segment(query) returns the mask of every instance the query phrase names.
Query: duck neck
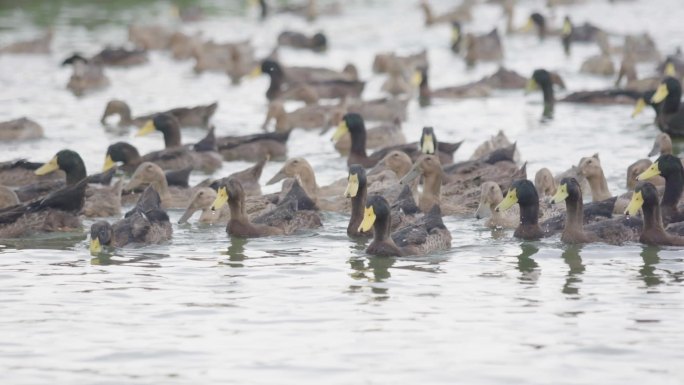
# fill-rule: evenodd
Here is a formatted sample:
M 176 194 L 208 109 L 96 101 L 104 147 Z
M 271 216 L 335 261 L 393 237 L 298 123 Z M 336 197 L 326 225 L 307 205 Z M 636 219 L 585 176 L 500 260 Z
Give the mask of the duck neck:
M 382 217 L 377 217 L 373 226 L 374 230 L 374 242 L 384 242 L 388 241 L 393 242 L 389 236 L 390 232 L 391 221 L 389 219 L 389 215 Z
M 358 233 L 358 228 L 361 223 L 363 219 L 364 211 L 367 195 L 367 188 L 366 184 L 360 181 L 358 190 L 356 196 L 352 198 L 351 202 L 352 208 L 350 221 L 348 227 L 348 233 Z
M 132 124 L 133 120 L 132 119 L 132 114 L 130 108 L 127 104 L 122 104 L 118 111 L 120 118 L 120 124 L 123 125 L 128 125 Z
M 179 127 L 174 125 L 163 131 L 164 140 L 165 144 L 165 148 L 172 148 L 181 146 L 181 136 Z
M 676 172 L 666 178 L 665 189 L 661 204 L 662 211 L 670 213 L 677 210 L 677 206 L 680 200 L 682 193 L 684 189 L 684 175 L 680 172 Z
M 602 170 L 599 170 L 599 173 L 596 175 L 592 175 L 587 177 L 590 187 L 592 194 L 592 201 L 601 201 L 609 198 L 612 196 L 608 188 L 607 181 Z
M 544 108 L 543 115 L 544 117 L 549 118 L 553 117 L 555 102 L 553 87 L 551 83 L 545 84 L 542 88 Z
M 423 191 L 420 197 L 420 203 L 421 209 L 425 212 L 429 211 L 434 205 L 440 203 L 442 178 L 441 169 L 437 172 L 433 173 L 423 174 L 424 179 L 423 186 Z
M 315 200 L 318 196 L 318 187 L 316 182 L 315 173 L 311 167 L 304 167 L 299 174 L 300 179 L 302 183 L 302 186 L 306 192 L 309 196 L 311 198 Z
M 662 112 L 666 114 L 671 114 L 676 113 L 679 109 L 680 102 L 681 98 L 681 90 L 671 90 L 666 98 L 662 104 Z
M 574 198 L 570 198 L 566 200 L 566 229 L 571 229 L 577 231 L 583 230 L 583 203 L 581 199 Z
M 523 226 L 538 226 L 539 210 L 539 202 L 533 203 L 524 205 L 520 205 L 520 224 Z
M 659 205 L 655 204 L 655 205 L 642 205 L 643 217 L 643 225 L 644 231 L 649 230 L 653 230 L 664 233 L 664 229 L 661 212 Z
M 367 157 L 366 148 L 366 132 L 364 127 L 364 129 L 356 131 L 353 133 L 350 132 L 351 140 L 351 147 L 350 152 L 353 154 L 364 157 Z
M 85 166 L 82 162 L 78 162 L 66 172 L 65 170 L 66 178 L 66 182 L 69 186 L 77 184 L 80 181 L 86 178 L 87 174 Z
M 280 94 L 282 88 L 283 82 L 284 84 L 283 74 L 278 71 L 273 72 L 269 73 L 270 77 L 270 84 L 267 90 L 266 95 L 268 100 L 271 101 L 277 98 Z
M 426 74 L 424 74 L 420 84 L 419 87 L 419 105 L 422 106 L 426 106 L 431 104 L 431 98 L 429 84 L 428 79 Z
M 159 195 L 161 200 L 168 202 L 171 198 L 170 192 L 168 187 L 168 183 L 166 180 L 165 175 L 160 175 L 162 176 L 151 183 L 152 187 L 156 190 Z
M 245 210 L 244 203 L 244 197 L 239 199 L 232 199 L 228 201 L 230 212 L 230 220 L 239 222 L 248 223 L 248 218 Z

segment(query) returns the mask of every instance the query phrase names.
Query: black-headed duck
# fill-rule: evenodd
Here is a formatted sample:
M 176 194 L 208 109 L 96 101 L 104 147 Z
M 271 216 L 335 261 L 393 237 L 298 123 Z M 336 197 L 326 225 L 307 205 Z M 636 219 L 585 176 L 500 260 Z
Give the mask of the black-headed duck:
M 148 187 L 144 191 L 134 209 L 127 213 L 125 218 L 111 224 L 105 221 L 99 221 L 92 224 L 90 231 L 90 253 L 94 255 L 100 253 L 104 247 L 120 248 L 130 244 L 157 244 L 165 242 L 171 239 L 173 230 L 167 214 L 160 206 L 160 197 L 152 187 Z
M 664 227 L 656 188 L 650 182 L 642 182 L 637 186 L 630 202 L 624 213 L 631 216 L 636 215 L 641 208 L 643 215 L 643 228 L 639 240 L 642 243 L 652 245 L 679 246 L 684 246 L 684 237 L 677 236 L 667 233 Z
M 182 181 L 181 183 L 176 183 L 167 177 L 169 184 L 178 185 L 187 185 L 187 177 L 182 177 L 193 169 L 193 162 L 189 153 L 182 148 L 178 149 L 157 151 L 141 156 L 136 148 L 131 144 L 124 142 L 116 142 L 108 147 L 105 157 L 105 161 L 103 167 L 103 172 L 116 167 L 124 172 L 125 174 L 130 175 L 144 162 L 152 162 L 160 166 L 168 175 L 182 173 L 183 175 L 178 175 Z
M 423 217 L 409 225 L 390 234 L 391 222 L 391 213 L 390 206 L 385 198 L 379 195 L 372 195 L 365 204 L 363 219 L 357 230 L 367 232 L 373 229 L 373 239 L 365 252 L 371 255 L 390 257 L 395 256 L 421 256 L 442 250 L 448 250 L 451 246 L 451 235 L 442 220 L 439 206 L 435 206 Z
M 561 237 L 561 242 L 572 244 L 577 244 L 597 242 L 603 242 L 611 244 L 621 244 L 627 241 L 636 240 L 639 235 L 639 231 L 640 222 L 629 218 L 622 218 L 602 220 L 585 226 L 583 201 L 582 194 L 579 184 L 574 178 L 563 178 L 552 201 L 557 204 L 565 201 L 566 206 L 565 223 Z
M 18 141 L 42 138 L 44 135 L 44 131 L 41 125 L 34 121 L 25 117 L 15 119 L 8 121 L 0 122 L 0 141 Z
M 684 170 L 680 159 L 670 154 L 666 154 L 660 156 L 649 168 L 637 176 L 637 181 L 644 181 L 655 176 L 662 176 L 665 180 L 665 188 L 662 199 L 659 205 L 662 215 L 662 219 L 665 224 L 684 221 L 684 213 L 679 212 L 678 205 L 684 190 Z
M 684 109 L 680 108 L 681 98 L 682 93 L 680 81 L 669 76 L 664 78 L 651 99 L 651 103 L 662 103 L 659 109 L 660 113 L 657 117 L 656 122 L 660 130 L 668 134 L 673 137 L 680 137 L 684 136 Z
M 508 191 L 505 197 L 494 210 L 499 211 L 505 211 L 517 203 L 520 208 L 520 214 L 519 223 L 514 233 L 515 237 L 527 240 L 536 240 L 545 236 L 545 235 L 538 223 L 539 215 L 539 198 L 533 183 L 528 180 L 524 179 L 514 181 Z
M 341 139 L 347 132 L 351 138 L 351 146 L 349 154 L 347 158 L 347 165 L 359 164 L 367 168 L 375 166 L 382 158 L 384 154 L 375 153 L 368 156 L 366 150 L 366 146 L 367 134 L 364 121 L 360 114 L 352 113 L 346 113 L 343 118 L 331 139 L 335 142 Z
M 210 129 L 206 137 L 191 147 L 181 145 L 181 134 L 179 122 L 174 116 L 168 113 L 163 113 L 157 115 L 142 126 L 135 136 L 143 136 L 158 131 L 162 133 L 165 145 L 164 156 L 171 156 L 170 151 L 185 151 L 191 160 L 191 164 L 184 164 L 182 168 L 192 165 L 195 170 L 200 170 L 211 174 L 222 166 L 221 156 L 217 153 L 217 143 L 214 134 L 214 128 Z
M 294 31 L 283 31 L 278 35 L 277 40 L 278 45 L 302 49 L 308 49 L 318 53 L 326 50 L 328 45 L 326 36 L 323 32 L 318 32 L 311 36 L 309 36 L 303 33 Z
M 368 237 L 372 235 L 370 229 L 366 231 L 362 231 L 360 227 L 363 218 L 367 195 L 367 181 L 365 169 L 359 165 L 352 165 L 349 167 L 348 182 L 344 194 L 345 198 L 351 198 L 351 215 L 347 230 L 347 235 L 353 238 L 360 237 Z
M 374 73 L 386 73 L 394 66 L 398 65 L 407 71 L 411 71 L 420 68 L 430 67 L 429 66 L 427 51 L 423 50 L 421 52 L 404 56 L 397 55 L 396 53 L 390 52 L 385 52 L 376 54 L 373 61 L 372 68 Z
M 406 138 L 402 130 L 401 122 L 398 119 L 393 122 L 372 127 L 366 130 L 366 149 L 378 149 L 386 147 L 402 145 L 406 143 Z M 335 149 L 342 154 L 349 154 L 351 150 L 352 144 L 351 133 L 347 132 L 335 142 Z
M 194 127 L 208 128 L 210 119 L 214 114 L 218 106 L 217 101 L 211 104 L 192 107 L 180 107 L 161 112 L 153 113 L 133 118 L 130 108 L 126 102 L 122 100 L 110 100 L 107 104 L 100 123 L 104 124 L 107 118 L 112 115 L 119 115 L 119 120 L 118 125 L 122 127 L 132 126 L 141 127 L 151 120 L 158 114 L 171 114 L 177 119 L 181 128 Z

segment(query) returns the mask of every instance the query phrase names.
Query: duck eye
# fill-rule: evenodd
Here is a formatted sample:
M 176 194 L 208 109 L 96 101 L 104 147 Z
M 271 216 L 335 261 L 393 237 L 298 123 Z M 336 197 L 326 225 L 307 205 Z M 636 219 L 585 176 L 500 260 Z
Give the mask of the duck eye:
M 199 192 L 199 196 L 203 196 L 204 193 L 203 192 Z

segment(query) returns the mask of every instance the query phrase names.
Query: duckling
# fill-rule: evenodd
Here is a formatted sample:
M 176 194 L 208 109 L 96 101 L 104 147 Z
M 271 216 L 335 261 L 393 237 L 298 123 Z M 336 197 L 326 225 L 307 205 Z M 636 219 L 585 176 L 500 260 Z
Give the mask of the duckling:
M 178 121 L 181 128 L 194 127 L 208 128 L 210 120 L 216 111 L 219 103 L 215 102 L 207 105 L 202 105 L 191 107 L 180 107 L 161 112 L 152 113 L 145 115 L 132 118 L 131 109 L 125 101 L 121 100 L 110 100 L 107 104 L 100 123 L 104 124 L 107 118 L 112 115 L 119 115 L 120 119 L 117 125 L 121 127 L 133 126 L 140 127 L 144 126 L 147 121 L 152 120 L 157 114 L 169 114 L 174 116 Z
M 0 122 L 0 141 L 25 140 L 43 138 L 44 135 L 42 126 L 30 119 L 25 117 L 11 120 L 10 121 Z
M 538 224 L 539 212 L 539 198 L 533 183 L 525 179 L 514 181 L 509 189 L 505 198 L 496 206 L 495 211 L 504 211 L 510 208 L 517 203 L 520 208 L 520 218 L 518 226 L 514 232 L 514 236 L 526 240 L 536 240 L 546 236 Z
M 274 132 L 255 134 L 243 136 L 228 136 L 217 138 L 217 149 L 225 161 L 241 160 L 255 162 L 267 157 L 272 160 L 284 160 L 287 155 L 287 143 L 291 131 L 285 132 Z
M 431 89 L 429 83 L 428 68 L 422 68 L 419 77 L 419 102 L 421 106 L 426 106 L 430 104 L 433 97 L 442 99 L 461 98 L 486 97 L 490 95 L 491 91 L 490 87 L 485 84 L 482 84 L 478 82 L 470 83 L 459 86 L 444 87 L 437 89 Z
M 425 18 L 425 25 L 429 27 L 435 24 L 442 23 L 447 23 L 455 21 L 467 22 L 472 20 L 471 10 L 475 2 L 471 0 L 465 0 L 457 7 L 436 16 L 427 0 L 421 0 L 420 6 L 423 11 Z
M 54 34 L 52 28 L 49 28 L 43 35 L 31 40 L 21 41 L 15 42 L 0 48 L 0 54 L 49 54 L 51 51 L 51 44 Z
M 317 32 L 312 36 L 308 36 L 300 32 L 288 31 L 283 31 L 278 36 L 277 41 L 278 45 L 292 47 L 292 48 L 307 49 L 317 52 L 321 52 L 327 50 L 327 37 L 321 32 Z
M 315 205 L 296 182 L 287 197 L 274 210 L 255 219 L 253 223 L 249 221 L 245 209 L 244 191 L 239 181 L 230 178 L 219 187 L 217 197 L 212 205 L 212 210 L 218 210 L 228 202 L 230 209 L 230 219 L 227 225 L 226 230 L 229 235 L 244 238 L 259 237 L 275 235 L 285 235 L 290 234 L 302 228 L 313 228 L 321 226 L 320 216 L 315 210 Z
M 9 188 L 5 186 L 0 185 L 0 210 L 5 208 L 19 204 L 20 202 L 15 192 Z
M 421 52 L 404 56 L 397 55 L 392 52 L 385 52 L 376 54 L 373 61 L 372 68 L 374 73 L 387 73 L 390 69 L 397 65 L 409 72 L 419 68 L 425 68 L 429 67 L 428 59 L 426 50 L 421 51 Z
M 366 147 L 372 149 L 376 149 L 385 147 L 402 145 L 406 143 L 406 139 L 402 131 L 401 123 L 397 118 L 392 124 L 384 124 L 370 128 L 366 130 Z M 335 142 L 335 149 L 342 154 L 349 154 L 352 146 L 351 134 L 348 131 Z
M 653 103 L 662 103 L 659 109 L 659 114 L 656 119 L 657 125 L 661 131 L 666 133 L 673 137 L 679 137 L 684 136 L 684 109 L 680 108 L 680 103 L 682 91 L 680 81 L 667 75 L 663 80 L 650 100 Z
M 167 214 L 160 206 L 160 198 L 156 191 L 151 187 L 146 188 L 135 207 L 124 219 L 118 221 L 112 225 L 105 221 L 99 221 L 92 224 L 90 232 L 90 245 L 89 250 L 91 254 L 95 255 L 101 252 L 104 246 L 119 248 L 131 244 L 157 244 L 165 242 L 171 239 L 173 230 Z
M 183 168 L 191 164 L 194 169 L 203 171 L 211 174 L 222 166 L 222 162 L 221 157 L 217 151 L 217 143 L 214 133 L 214 128 L 210 129 L 206 137 L 191 147 L 181 145 L 181 138 L 180 127 L 177 119 L 172 115 L 168 113 L 163 113 L 157 115 L 146 123 L 138 132 L 136 136 L 143 136 L 158 131 L 163 134 L 165 146 L 163 156 L 187 156 L 190 160 L 190 164 L 183 164 Z M 185 153 L 180 155 L 177 154 L 171 155 L 171 152 L 176 152 Z
M 464 42 L 466 47 L 465 60 L 466 64 L 470 67 L 474 66 L 476 62 L 488 61 L 501 62 L 503 59 L 503 50 L 501 40 L 497 28 L 495 28 L 487 34 L 480 35 L 476 35 L 469 33 L 465 35 Z
M 163 171 L 159 166 L 151 162 L 143 162 L 136 170 L 127 184 L 123 187 L 124 191 L 130 192 L 141 186 L 150 185 L 155 189 L 161 198 L 161 207 L 165 209 L 172 208 L 186 208 L 193 193 L 193 189 L 181 188 L 176 186 L 170 187 Z
M 25 159 L 18 160 L 5 162 L 0 162 L 0 185 L 15 187 L 28 185 L 40 182 L 64 180 L 65 176 L 64 172 L 60 170 L 46 175 L 36 175 L 34 171 L 42 166 L 44 164 L 26 161 Z
M 92 62 L 101 64 L 105 66 L 116 67 L 128 67 L 140 65 L 147 63 L 149 61 L 147 51 L 140 49 L 129 49 L 122 47 L 109 47 L 109 46 L 90 58 L 85 58 L 78 53 L 75 53 L 63 61 L 61 65 L 71 64 L 76 60 L 83 60 L 87 62 Z
M 73 72 L 67 84 L 66 88 L 70 90 L 74 95 L 79 97 L 91 92 L 97 91 L 109 87 L 110 82 L 104 71 L 103 66 L 99 63 L 81 60 L 74 60 L 72 64 L 73 68 Z
M 517 209 L 513 208 L 505 212 L 495 211 L 496 207 L 500 204 L 504 197 L 500 187 L 497 183 L 490 181 L 486 181 L 480 187 L 480 199 L 478 207 L 475 213 L 476 219 L 488 218 L 484 225 L 489 228 L 498 228 L 515 229 L 518 224 L 519 213 Z
M 448 250 L 451 246 L 451 235 L 442 221 L 439 206 L 435 206 L 431 211 L 419 220 L 405 227 L 390 234 L 390 207 L 386 199 L 379 195 L 369 197 L 364 209 L 363 220 L 359 226 L 358 231 L 368 231 L 373 227 L 373 240 L 365 251 L 369 254 L 379 256 L 399 256 L 424 255 L 441 250 Z
M 561 237 L 561 241 L 565 243 L 574 244 L 597 242 L 603 242 L 611 244 L 622 244 L 627 241 L 632 241 L 637 239 L 639 235 L 640 222 L 629 218 L 612 219 L 599 221 L 584 227 L 584 215 L 582 193 L 578 182 L 573 178 L 563 178 L 552 200 L 555 204 L 565 201 L 566 206 L 565 225 Z
M 641 208 L 643 215 L 643 228 L 638 241 L 645 244 L 654 245 L 679 246 L 684 246 L 684 237 L 672 235 L 665 231 L 658 201 L 658 195 L 655 187 L 650 182 L 643 182 L 637 185 L 637 186 L 630 202 L 625 212 L 626 215 L 635 216 Z
M 133 24 L 129 26 L 128 35 L 129 40 L 136 46 L 146 50 L 165 50 L 169 48 L 171 39 L 173 32 L 165 27 L 160 25 L 151 24 L 139 25 Z
M 66 186 L 49 194 L 45 197 L 34 201 L 16 205 L 0 210 L 0 238 L 15 238 L 26 237 L 39 232 L 69 232 L 77 230 L 82 226 L 78 214 L 81 210 L 84 203 L 87 179 L 84 179 L 75 184 Z
M 654 176 L 662 176 L 665 180 L 665 189 L 659 208 L 662 214 L 662 221 L 666 224 L 684 221 L 684 213 L 679 213 L 678 204 L 684 190 L 684 168 L 680 159 L 670 154 L 666 154 L 660 156 L 648 169 L 637 176 L 637 181 L 644 181 Z
M 644 172 L 651 166 L 653 162 L 649 159 L 640 159 L 633 163 L 628 167 L 627 172 L 626 185 L 628 190 L 634 190 L 638 182 L 637 177 Z M 646 179 L 656 187 L 663 187 L 665 184 L 665 179 L 658 175 Z

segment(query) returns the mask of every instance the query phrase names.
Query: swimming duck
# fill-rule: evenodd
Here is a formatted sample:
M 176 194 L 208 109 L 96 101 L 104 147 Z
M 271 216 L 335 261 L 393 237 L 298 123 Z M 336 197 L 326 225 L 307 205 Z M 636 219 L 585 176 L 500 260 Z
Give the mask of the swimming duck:
M 679 137 L 684 136 L 684 109 L 680 109 L 680 103 L 682 91 L 680 81 L 674 78 L 669 76 L 664 78 L 651 99 L 651 103 L 662 103 L 659 109 L 660 113 L 657 117 L 656 122 L 660 130 L 668 134 L 673 137 Z
M 570 50 L 572 42 L 588 42 L 597 39 L 597 34 L 606 34 L 599 28 L 586 22 L 584 24 L 577 26 L 573 25 L 570 16 L 565 16 L 561 30 L 560 29 L 561 40 L 566 56 L 570 56 Z
M 128 182 L 123 188 L 125 192 L 131 192 L 140 187 L 150 185 L 155 189 L 161 198 L 161 207 L 165 209 L 172 208 L 186 208 L 193 193 L 193 189 L 183 188 L 176 186 L 169 186 L 163 171 L 159 166 L 151 162 L 142 162 L 138 167 Z
M 546 119 L 551 119 L 553 116 L 555 101 L 553 86 L 552 74 L 544 69 L 538 69 L 533 72 L 526 88 L 527 93 L 531 92 L 537 89 L 541 89 L 543 96 L 544 109 L 543 112 L 542 117 Z
M 603 201 L 612 197 L 614 197 L 609 190 L 606 178 L 602 168 L 598 152 L 589 157 L 585 157 L 581 158 L 578 167 L 579 174 L 585 178 L 589 184 L 592 197 L 592 202 Z M 616 203 L 615 212 L 619 213 L 623 212 L 629 198 L 628 193 L 627 196 L 620 196 Z
M 471 156 L 469 160 L 476 160 L 484 158 L 496 150 L 501 149 L 508 148 L 514 144 L 510 141 L 502 130 L 499 130 L 496 135 L 493 135 L 488 139 L 482 142 L 476 149 Z M 512 157 L 513 161 L 518 161 L 520 159 L 520 155 L 516 147 Z M 524 81 L 527 83 L 527 80 Z
M 519 214 L 517 208 L 512 208 L 504 212 L 497 211 L 496 208 L 504 198 L 503 194 L 500 187 L 497 183 L 490 181 L 486 181 L 480 187 L 480 199 L 478 207 L 475 213 L 476 219 L 488 218 L 484 225 L 489 228 L 498 228 L 515 229 L 519 222 Z
M 81 221 L 78 215 L 82 208 L 84 203 L 87 181 L 85 178 L 74 185 L 68 185 L 47 195 L 41 199 L 13 206 L 0 210 L 0 238 L 16 238 L 29 236 L 38 232 L 67 232 L 74 231 L 81 227 Z
M 144 191 L 134 209 L 126 214 L 125 218 L 116 222 L 112 225 L 105 221 L 97 221 L 91 225 L 90 236 L 90 253 L 94 255 L 100 253 L 104 246 L 119 248 L 131 244 L 157 244 L 165 242 L 171 239 L 173 230 L 167 214 L 160 206 L 161 201 L 157 192 L 150 186 Z
M 171 37 L 174 32 L 161 25 L 153 24 L 133 24 L 129 26 L 128 35 L 129 40 L 136 46 L 146 50 L 164 50 L 169 49 Z
M 211 206 L 216 198 L 217 194 L 213 188 L 209 187 L 201 187 L 197 189 L 192 197 L 188 206 L 178 221 L 179 224 L 186 224 L 196 211 L 201 211 L 200 217 L 198 219 L 198 223 L 213 224 L 227 224 L 230 217 L 230 213 L 227 206 L 222 207 L 221 210 L 211 210 Z
M 654 163 L 649 159 L 640 159 L 628 166 L 627 172 L 626 185 L 628 190 L 634 190 L 634 189 L 638 183 L 637 177 L 648 169 Z M 656 187 L 663 187 L 665 184 L 665 179 L 658 175 L 646 179 Z
M 363 220 L 357 230 L 366 232 L 373 228 L 373 239 L 365 252 L 371 255 L 382 256 L 399 256 L 424 255 L 441 250 L 448 250 L 451 246 L 451 235 L 442 220 L 439 205 L 435 206 L 424 216 L 415 222 L 390 234 L 390 207 L 386 199 L 378 194 L 369 198 L 364 209 Z
M 670 137 L 666 132 L 657 134 L 652 148 L 648 155 L 649 157 L 651 156 L 660 155 L 673 154 L 673 145 Z
M 218 151 L 225 161 L 242 160 L 256 162 L 267 157 L 272 160 L 284 160 L 287 155 L 287 142 L 291 131 L 285 132 L 273 132 L 256 134 L 241 136 L 230 136 L 220 137 L 216 139 Z
M 477 62 L 488 61 L 501 62 L 503 59 L 503 50 L 501 40 L 497 28 L 495 28 L 487 34 L 477 35 L 470 33 L 466 34 L 464 38 L 464 43 L 466 47 L 465 60 L 466 64 L 471 67 Z
M 396 118 L 404 122 L 407 118 L 407 107 L 409 100 L 405 98 L 401 99 L 391 98 L 379 98 L 381 99 L 365 100 L 356 100 L 346 103 L 347 112 L 360 114 L 366 121 L 376 121 L 393 122 Z
M 99 63 L 81 60 L 74 60 L 72 64 L 73 68 L 73 72 L 66 86 L 74 95 L 79 97 L 91 92 L 103 89 L 109 86 L 110 82 L 104 71 L 103 66 Z
M 370 149 L 377 149 L 385 147 L 396 146 L 401 145 L 407 142 L 402 130 L 401 122 L 398 119 L 389 124 L 383 124 L 370 128 L 366 130 L 366 147 Z M 335 142 L 335 149 L 342 154 L 349 154 L 352 146 L 351 132 L 347 132 Z
M 120 119 L 118 125 L 122 127 L 131 126 L 141 127 L 150 120 L 159 114 L 169 114 L 174 116 L 178 121 L 181 128 L 194 127 L 209 128 L 209 121 L 214 114 L 218 106 L 217 102 L 207 105 L 201 105 L 193 107 L 180 107 L 161 112 L 153 113 L 132 118 L 131 109 L 125 101 L 119 100 L 110 100 L 106 106 L 100 123 L 104 124 L 107 118 L 112 115 L 119 115 Z
M 290 13 L 304 17 L 311 22 L 321 15 L 337 15 L 341 13 L 341 5 L 337 2 L 327 2 L 321 7 L 316 0 L 307 0 L 306 2 L 298 4 L 291 4 L 281 5 L 277 7 L 268 4 L 267 0 L 259 0 L 254 2 L 260 6 L 260 14 L 262 19 L 266 18 L 268 15 L 276 13 Z
M 254 67 L 256 60 L 254 52 L 254 48 L 249 40 L 233 42 L 217 43 L 211 40 L 196 45 L 191 55 L 195 60 L 193 71 L 198 74 L 205 72 L 211 72 L 226 73 L 231 79 L 233 84 L 238 84 L 241 78 L 249 73 Z
M 36 122 L 23 116 L 22 118 L 15 119 L 8 121 L 0 122 L 0 141 L 25 140 L 41 138 L 44 136 L 42 127 Z
M 419 141 L 400 145 L 389 146 L 376 151 L 371 155 L 385 157 L 390 151 L 398 150 L 406 153 L 412 161 L 416 160 L 423 154 L 434 154 L 438 156 L 441 164 L 446 165 L 452 164 L 455 151 L 462 145 L 463 141 L 450 143 L 438 141 L 433 127 L 427 126 L 423 128 Z
M 639 240 L 642 243 L 652 245 L 659 245 L 680 246 L 684 246 L 684 238 L 667 233 L 664 228 L 660 207 L 658 201 L 658 195 L 655 187 L 650 182 L 642 182 L 637 186 L 630 202 L 624 213 L 631 216 L 636 215 L 641 208 L 643 215 L 643 228 Z
M 665 224 L 684 221 L 684 213 L 679 212 L 678 205 L 684 190 L 684 169 L 680 159 L 670 154 L 666 154 L 660 156 L 648 169 L 637 176 L 637 181 L 644 181 L 654 176 L 662 176 L 665 180 L 665 189 L 662 200 L 659 205 L 662 216 L 662 220 Z
M 398 55 L 392 52 L 385 52 L 376 54 L 373 61 L 372 68 L 374 73 L 387 73 L 392 68 L 396 66 L 403 68 L 410 73 L 416 69 L 429 67 L 428 59 L 426 50 L 421 51 L 421 52 L 404 56 Z
M 443 199 L 441 191 L 444 174 L 438 157 L 434 155 L 425 154 L 418 158 L 411 169 L 400 181 L 401 184 L 409 184 L 421 175 L 423 179 L 423 189 L 418 201 L 418 206 L 423 213 L 429 212 L 435 204 L 439 206 L 443 215 L 450 215 L 463 214 L 467 211 L 464 207 L 452 204 Z
M 333 124 L 334 116 L 338 114 L 344 115 L 345 106 L 333 105 L 334 106 L 325 105 L 306 105 L 290 112 L 286 111 L 281 101 L 272 101 L 269 105 L 264 123 L 262 125 L 262 129 L 266 130 L 271 120 L 275 120 L 275 131 L 281 133 L 285 133 L 295 128 L 299 128 L 307 130 L 316 129 L 323 129 L 327 128 Z
M 508 191 L 504 199 L 496 206 L 495 211 L 504 211 L 510 208 L 517 203 L 520 208 L 520 218 L 519 223 L 514 233 L 514 236 L 525 240 L 536 240 L 545 236 L 538 223 L 539 215 L 539 198 L 533 183 L 528 180 L 524 179 L 514 181 Z
M 17 195 L 22 202 L 33 200 L 64 187 L 65 182 L 69 186 L 76 184 L 87 177 L 86 169 L 83 160 L 77 152 L 70 150 L 61 150 L 48 162 L 33 171 L 38 176 L 43 176 L 59 170 L 63 172 L 66 178 L 61 179 L 56 179 L 44 181 L 23 186 L 15 190 Z
M 43 35 L 31 40 L 21 41 L 15 42 L 0 48 L 0 54 L 49 54 L 51 51 L 50 47 L 54 34 L 52 29 L 50 27 Z
M 420 80 L 419 87 L 419 102 L 422 107 L 431 104 L 431 98 L 447 98 L 445 99 L 458 98 L 485 97 L 490 95 L 491 89 L 488 85 L 477 82 L 470 83 L 458 86 L 443 87 L 436 89 L 431 89 L 429 83 L 428 68 L 421 68 L 418 79 Z
M 226 230 L 229 235 L 244 238 L 291 234 L 300 229 L 321 227 L 320 215 L 315 211 L 316 207 L 296 181 L 284 200 L 272 211 L 261 215 L 252 222 L 248 219 L 245 208 L 245 198 L 241 183 L 235 179 L 230 178 L 219 187 L 218 193 L 211 210 L 218 210 L 228 202 L 230 209 L 230 219 L 227 225 Z
M 0 209 L 1 209 L 19 204 L 20 202 L 15 192 L 9 188 L 5 186 L 0 185 Z
M 641 34 L 625 36 L 623 48 L 624 54 L 632 57 L 636 62 L 646 62 L 659 61 L 662 57 L 652 37 L 647 33 L 643 33 Z M 661 69 L 659 72 L 664 73 Z
M 549 169 L 544 167 L 538 170 L 535 176 L 534 184 L 538 194 L 541 198 L 547 197 L 551 197 L 556 193 L 557 187 L 556 182 L 553 175 Z
M 405 71 L 404 67 L 397 63 L 395 63 L 390 69 L 388 73 L 388 77 L 382 85 L 381 90 L 395 98 L 413 93 L 414 89 L 419 85 L 418 78 L 412 79 L 408 76 L 409 74 Z
M 352 238 L 361 237 L 368 237 L 372 235 L 370 229 L 366 231 L 361 231 L 360 226 L 364 216 L 364 212 L 367 195 L 367 181 L 365 169 L 359 165 L 352 165 L 349 167 L 348 182 L 344 194 L 345 198 L 351 198 L 351 215 L 347 230 L 347 235 Z
M 181 138 L 180 127 L 177 119 L 172 115 L 168 113 L 162 113 L 157 115 L 152 119 L 147 121 L 143 127 L 141 127 L 136 136 L 143 136 L 158 131 L 162 133 L 164 138 L 165 148 L 162 156 L 182 156 L 190 159 L 190 164 L 183 164 L 182 168 L 192 165 L 195 170 L 201 170 L 208 173 L 212 173 L 222 166 L 221 156 L 217 153 L 217 143 L 214 133 L 214 128 L 210 129 L 206 137 L 196 144 L 191 147 L 181 145 Z
M 299 157 L 288 159 L 282 167 L 265 185 L 272 185 L 286 178 L 292 178 L 297 177 L 302 187 L 310 198 L 315 202 L 317 202 L 319 192 L 319 188 L 316 182 L 314 170 L 306 159 Z
M 86 58 L 77 53 L 74 54 L 63 61 L 61 65 L 71 64 L 76 60 L 82 60 L 88 62 L 92 62 L 101 64 L 105 66 L 118 67 L 128 67 L 145 64 L 149 61 L 147 51 L 140 49 L 129 49 L 122 47 L 107 47 L 90 58 Z
M 366 152 L 366 130 L 364 120 L 359 114 L 353 113 L 347 113 L 344 116 L 332 138 L 333 143 L 339 141 L 345 134 L 349 133 L 351 140 L 351 146 L 347 161 L 347 165 L 356 164 L 360 164 L 367 168 L 373 167 L 381 160 L 384 155 L 374 153 L 368 156 Z
M 615 67 L 610 55 L 611 49 L 606 34 L 602 32 L 596 36 L 598 45 L 601 51 L 599 55 L 592 56 L 584 60 L 580 68 L 580 72 L 594 75 L 605 76 L 612 76 L 615 72 Z
M 187 187 L 187 182 L 189 175 L 193 168 L 192 161 L 187 153 L 182 149 L 167 150 L 157 151 L 141 156 L 136 148 L 128 143 L 124 142 L 116 142 L 108 147 L 105 157 L 103 172 L 116 167 L 127 175 L 131 175 L 138 167 L 142 163 L 147 161 L 152 162 L 158 165 L 164 170 L 166 170 L 167 180 L 170 185 L 177 185 Z
M 524 31 L 529 31 L 535 28 L 540 40 L 544 40 L 548 36 L 566 36 L 566 39 L 573 42 L 588 42 L 594 40 L 597 33 L 601 32 L 601 29 L 586 22 L 581 25 L 574 26 L 569 17 L 565 17 L 562 28 L 558 29 L 553 29 L 548 26 L 545 17 L 536 11 L 529 16 L 527 23 L 522 29 Z
M 317 32 L 312 36 L 308 36 L 304 33 L 292 31 L 283 31 L 278 36 L 277 41 L 278 45 L 311 50 L 315 52 L 321 52 L 327 50 L 327 37 L 321 32 Z
M 425 19 L 425 26 L 431 26 L 440 23 L 449 23 L 455 21 L 467 22 L 472 20 L 471 10 L 475 2 L 471 0 L 465 0 L 458 6 L 441 14 L 436 15 L 427 0 L 421 0 L 420 6 L 423 11 Z
M 635 61 L 630 55 L 624 55 L 619 69 L 617 78 L 614 86 L 619 88 L 623 78 L 626 79 L 625 89 L 641 92 L 644 92 L 656 89 L 661 80 L 661 76 L 656 76 L 640 79 L 638 79 Z
M 640 221 L 628 218 L 623 218 L 604 220 L 600 221 L 584 226 L 584 215 L 582 193 L 578 182 L 573 178 L 563 178 L 553 199 L 555 204 L 565 201 L 566 206 L 565 225 L 561 237 L 562 242 L 572 244 L 598 242 L 603 242 L 611 244 L 621 244 L 627 241 L 637 240 L 639 232 Z
M 83 207 L 82 214 L 89 218 L 98 217 L 112 217 L 120 215 L 122 206 L 121 197 L 123 185 L 123 180 L 119 179 L 113 186 L 105 186 L 98 188 L 91 188 L 90 185 L 86 191 L 86 200 Z

